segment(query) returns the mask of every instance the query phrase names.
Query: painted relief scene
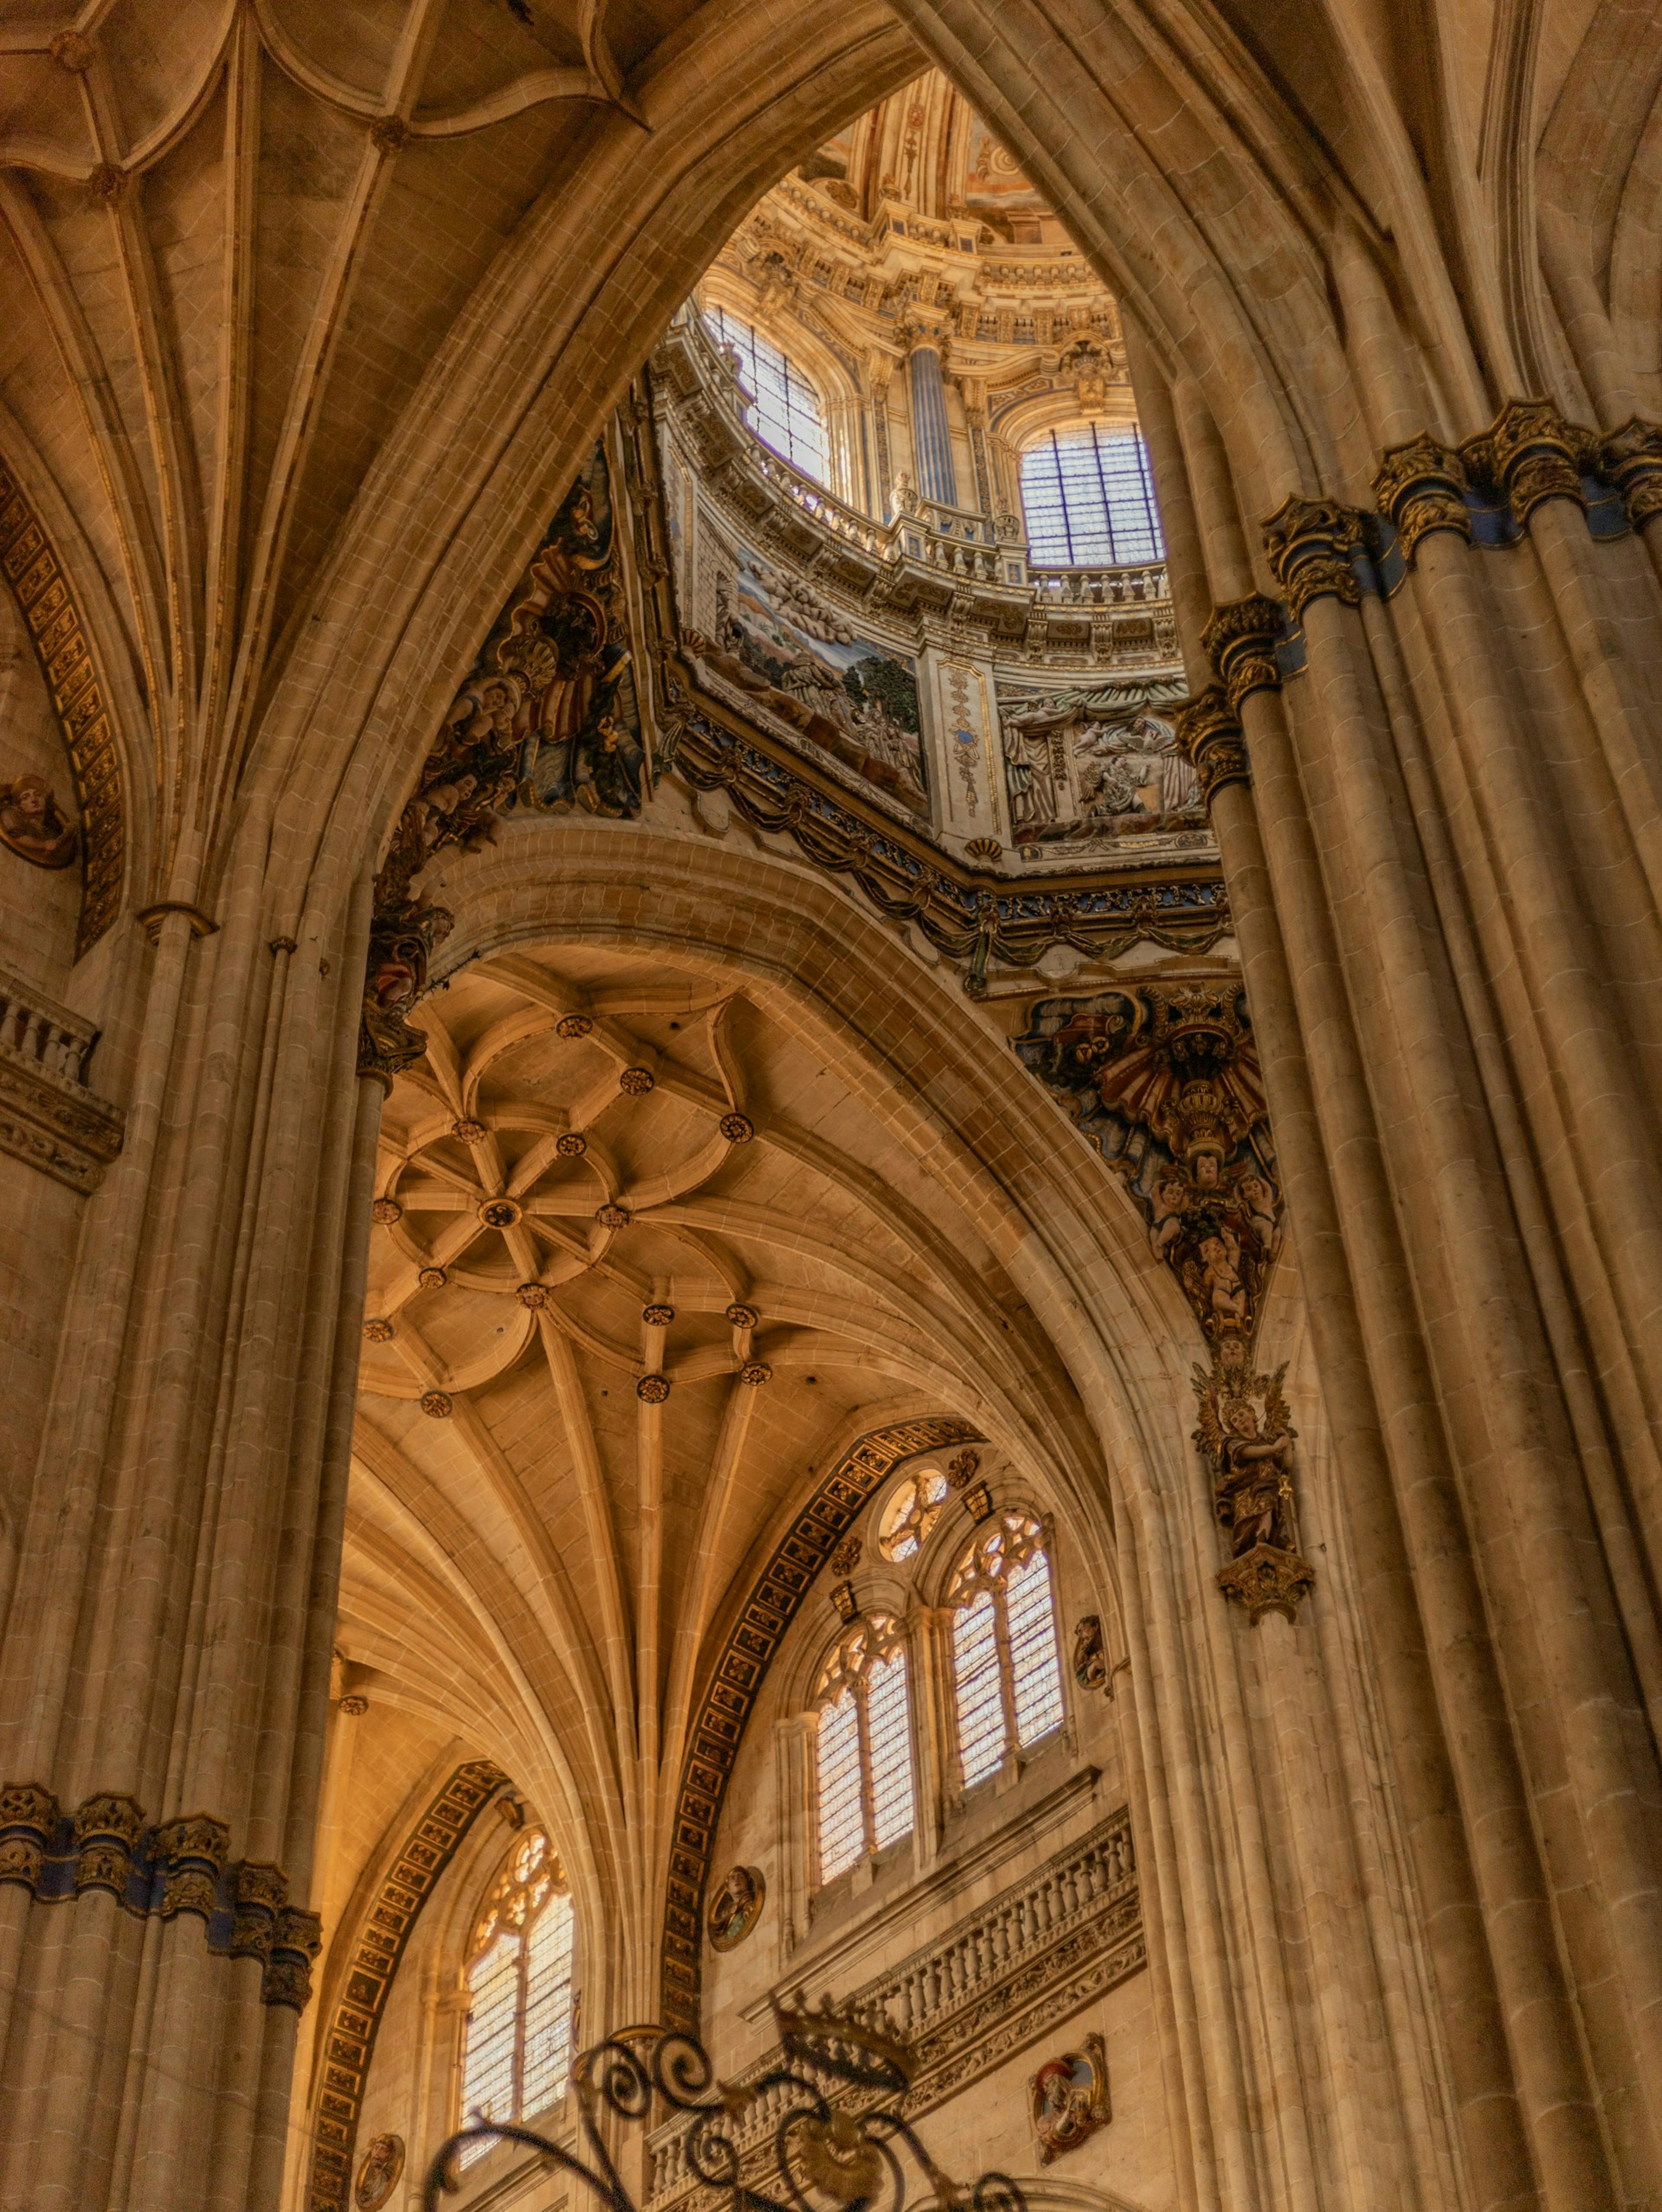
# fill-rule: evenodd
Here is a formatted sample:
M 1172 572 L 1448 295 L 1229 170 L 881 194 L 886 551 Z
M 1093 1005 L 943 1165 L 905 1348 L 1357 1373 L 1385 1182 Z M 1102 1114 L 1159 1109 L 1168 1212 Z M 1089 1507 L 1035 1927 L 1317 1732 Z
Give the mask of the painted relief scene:
M 1128 706 L 1123 696 L 1073 692 L 1027 700 L 999 698 L 1002 741 L 1012 841 L 1026 858 L 1040 858 L 1052 848 L 1098 852 L 1116 848 L 1125 840 L 1162 833 L 1204 832 L 1206 820 L 1193 770 L 1179 747 L 1172 723 L 1146 706 Z
M 708 671 L 737 691 L 749 707 L 761 706 L 820 746 L 866 781 L 915 811 L 927 805 L 919 690 L 914 663 L 859 637 L 811 587 L 746 553 L 733 571 L 719 574 L 715 584 L 716 639 L 695 644 Z

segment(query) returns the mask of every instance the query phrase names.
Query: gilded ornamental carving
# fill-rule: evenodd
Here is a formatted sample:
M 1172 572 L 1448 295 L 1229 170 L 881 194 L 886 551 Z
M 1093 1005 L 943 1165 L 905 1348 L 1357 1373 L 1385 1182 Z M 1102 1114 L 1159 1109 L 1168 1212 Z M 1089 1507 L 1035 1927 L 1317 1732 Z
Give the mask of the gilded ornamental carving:
M 1231 708 L 1237 715 L 1243 700 L 1255 690 L 1280 689 L 1282 680 L 1275 648 L 1283 633 L 1285 611 L 1281 603 L 1262 595 L 1253 594 L 1216 606 L 1203 633 L 1201 643 Z
M 1629 523 L 1635 531 L 1641 531 L 1662 512 L 1662 424 L 1635 416 L 1603 440 L 1599 447 L 1599 471 L 1616 485 L 1622 496 Z
M 1360 605 L 1362 592 L 1352 556 L 1365 550 L 1364 517 L 1355 508 L 1331 500 L 1289 496 L 1263 526 L 1264 543 L 1274 574 L 1287 598 L 1295 620 L 1301 620 L 1307 605 L 1319 597 L 1333 596 L 1347 605 Z
M 1216 793 L 1229 784 L 1251 782 L 1250 762 L 1240 720 L 1221 687 L 1213 684 L 1185 702 L 1175 713 L 1174 724 L 1180 742 L 1194 769 L 1204 801 L 1210 807 Z
M 1470 541 L 1472 535 L 1471 516 L 1465 503 L 1466 476 L 1459 454 L 1426 434 L 1386 449 L 1373 483 L 1380 507 L 1398 530 L 1404 558 L 1411 562 L 1422 539 L 1436 531 L 1452 531 Z

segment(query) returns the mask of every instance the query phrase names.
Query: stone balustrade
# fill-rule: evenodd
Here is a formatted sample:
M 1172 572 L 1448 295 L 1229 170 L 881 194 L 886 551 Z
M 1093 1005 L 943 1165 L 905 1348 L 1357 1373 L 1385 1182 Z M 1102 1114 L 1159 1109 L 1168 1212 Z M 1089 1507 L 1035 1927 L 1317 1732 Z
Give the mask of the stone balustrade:
M 88 1088 L 85 1078 L 98 1033 L 95 1027 L 9 969 L 0 965 L 0 1149 L 82 1194 L 97 1188 L 104 1168 L 120 1149 L 124 1117 L 120 1110 Z
M 1128 1808 L 1121 1807 L 1084 1836 L 893 1968 L 853 1991 L 851 2002 L 879 2008 L 913 2049 L 914 2072 L 903 2106 L 909 2118 L 932 2109 L 1065 2021 L 1080 2006 L 1140 1969 L 1146 1958 Z M 665 2208 L 701 2186 L 688 2160 L 688 2121 L 680 2118 L 656 2130 L 651 2138 L 652 2207 Z M 749 2181 L 772 2161 L 777 2124 L 792 2098 L 787 2087 L 762 2090 L 730 2126 Z M 749 2087 L 783 2062 L 778 2046 L 736 2077 L 738 2088 Z

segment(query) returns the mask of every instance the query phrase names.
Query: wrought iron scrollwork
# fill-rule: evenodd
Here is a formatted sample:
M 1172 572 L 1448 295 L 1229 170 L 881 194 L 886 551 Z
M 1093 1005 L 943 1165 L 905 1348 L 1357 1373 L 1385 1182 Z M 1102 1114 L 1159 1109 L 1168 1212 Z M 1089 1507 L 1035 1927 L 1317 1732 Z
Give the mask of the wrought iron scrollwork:
M 613 2212 L 637 2210 L 607 2146 L 603 2118 L 645 2124 L 654 2111 L 690 2117 L 684 2151 L 688 2168 L 705 2186 L 728 2193 L 733 2212 L 904 2212 L 907 2154 L 932 2191 L 940 2212 L 1026 2212 L 1022 2193 L 1012 2178 L 990 2172 L 967 2185 L 957 2183 L 936 2163 L 901 2109 L 912 2072 L 910 2050 L 879 2014 L 806 2007 L 799 1995 L 792 2003 L 775 2006 L 782 2063 L 740 2087 L 719 2081 L 701 2042 L 682 2032 L 657 2028 L 622 2031 L 581 2054 L 573 2069 L 587 2160 L 522 2125 L 477 2118 L 443 2144 L 427 2175 L 423 2212 L 440 2212 L 441 2196 L 459 2186 L 458 2158 L 469 2143 L 514 2142 L 583 2180 Z M 755 2186 L 755 2148 L 742 2144 L 737 2127 L 746 2112 L 765 2100 L 778 2111 L 773 2134 L 773 2166 L 781 2195 Z

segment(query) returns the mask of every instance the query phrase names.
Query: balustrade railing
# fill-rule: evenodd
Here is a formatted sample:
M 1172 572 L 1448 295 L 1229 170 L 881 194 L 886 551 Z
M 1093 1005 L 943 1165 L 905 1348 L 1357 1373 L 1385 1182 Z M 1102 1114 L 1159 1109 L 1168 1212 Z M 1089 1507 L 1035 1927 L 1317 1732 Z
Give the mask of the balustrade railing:
M 931 501 L 902 484 L 900 513 L 888 524 L 876 523 L 762 443 L 745 420 L 746 395 L 699 313 L 689 305 L 672 323 L 667 343 L 679 342 L 696 385 L 737 434 L 719 472 L 729 483 L 748 480 L 761 500 L 780 500 L 833 539 L 882 568 L 911 565 L 1042 612 L 1133 606 L 1169 599 L 1164 562 L 1107 568 L 1034 568 L 1029 562 L 1019 519 Z
M 64 1008 L 8 969 L 0 967 L 0 1051 L 77 1084 L 84 1084 L 87 1065 L 98 1034 L 96 1027 Z
M 856 1990 L 849 2002 L 868 2011 L 876 2007 L 920 2057 L 922 2065 L 912 2096 L 928 2106 L 931 2060 L 966 2014 L 997 2013 L 1000 1993 L 1045 1983 L 1046 1957 L 1061 1958 L 1070 1938 L 1084 1929 L 1088 1947 L 1098 1944 L 1105 1931 L 1090 1928 L 1135 1890 L 1136 1870 L 1128 1809 L 1121 1808 L 1084 1837 L 898 1966 Z M 659 2209 L 701 2185 L 687 2156 L 688 2123 L 678 2120 L 658 2129 L 649 2140 L 652 2160 L 650 2203 Z M 768 2156 L 787 2092 L 763 2090 L 731 2125 L 743 2159 Z M 749 2089 L 780 2061 L 776 2049 L 737 2075 L 737 2087 Z

